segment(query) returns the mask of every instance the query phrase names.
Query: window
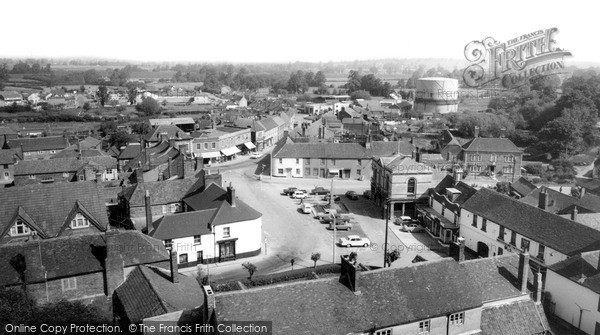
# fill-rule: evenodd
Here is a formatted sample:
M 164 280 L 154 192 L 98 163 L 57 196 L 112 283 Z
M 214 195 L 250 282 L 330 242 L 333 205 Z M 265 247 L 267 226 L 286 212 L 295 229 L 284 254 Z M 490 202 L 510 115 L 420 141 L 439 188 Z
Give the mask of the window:
M 482 225 L 481 230 L 485 232 L 486 232 L 487 226 L 487 219 L 483 218 L 482 221 Z
M 230 227 L 224 227 L 223 230 L 223 237 L 230 237 Z
M 4 176 L 5 178 L 9 178 L 10 177 L 10 173 L 8 172 L 4 172 Z
M 505 166 L 504 168 L 503 166 L 502 172 L 506 174 L 512 174 L 514 170 L 514 167 L 512 166 Z
M 511 232 L 511 237 L 510 244 L 514 246 L 516 246 L 516 232 L 512 231 Z
M 167 213 L 167 205 L 162 205 L 162 213 L 165 214 Z
M 50 152 L 51 154 L 55 154 L 57 152 L 55 150 L 51 150 Z
M 408 181 L 407 188 L 407 193 L 411 194 L 415 194 L 416 192 L 416 181 L 414 178 L 410 178 Z
M 319 169 L 315 168 L 313 170 L 313 176 L 318 176 L 319 174 Z
M 451 326 L 454 325 L 462 325 L 464 322 L 464 312 L 460 312 L 460 313 L 451 314 L 449 317 L 449 321 Z
M 473 227 L 477 227 L 477 219 L 478 219 L 477 215 L 473 215 L 473 219 L 472 224 Z
M 505 162 L 509 163 L 514 162 L 514 156 L 510 155 L 509 156 L 505 156 Z
M 506 229 L 502 226 L 499 227 L 499 232 L 498 239 L 502 241 L 504 241 L 505 230 Z
M 283 174 L 283 171 L 285 170 L 281 169 L 278 169 L 278 174 Z
M 296 164 L 299 164 L 300 163 L 300 159 L 296 158 Z
M 279 164 L 282 164 L 283 162 L 282 158 L 279 158 Z
M 392 329 L 387 329 L 383 330 L 375 331 L 374 335 L 392 335 Z
M 178 203 L 174 203 L 169 205 L 169 210 L 171 213 L 175 213 L 180 211 L 180 204 Z
M 477 154 L 473 154 L 471 155 L 470 156 L 470 161 L 481 161 L 482 158 L 481 155 Z
M 361 169 L 357 169 L 356 172 L 357 176 L 361 176 L 362 172 L 362 170 Z
M 497 156 L 496 154 L 492 154 L 490 157 L 490 161 L 492 162 L 496 162 L 497 160 Z
M 183 253 L 183 254 L 178 255 L 179 261 L 180 264 L 187 263 L 188 261 L 188 255 L 187 253 Z
M 522 238 L 521 241 L 521 248 L 523 252 L 529 251 L 530 241 L 524 238 Z
M 212 149 L 215 149 L 216 148 L 216 144 L 217 143 L 213 142 L 211 144 Z
M 6 169 L 8 169 L 8 164 L 3 164 L 3 168 Z
M 73 219 L 71 221 L 71 228 L 74 229 L 89 227 L 89 223 L 88 219 L 81 214 L 82 213 L 77 213 Z
M 362 160 L 360 159 L 358 159 L 358 165 L 362 165 L 361 162 L 362 164 Z
M 296 169 L 296 174 L 299 175 L 300 175 L 300 169 Z
M 164 245 L 166 249 L 171 249 L 173 243 L 171 239 L 167 239 L 163 241 Z
M 207 150 L 208 150 L 209 146 L 208 147 L 208 143 L 204 143 L 204 149 Z
M 201 148 L 201 143 L 197 143 L 196 146 L 197 150 L 200 150 Z
M 545 246 L 539 243 L 538 252 L 537 258 L 540 260 L 544 261 Z
M 73 277 L 69 278 L 65 278 L 61 280 L 62 291 L 74 290 L 77 288 L 77 284 L 76 277 Z
M 331 160 L 332 165 L 336 165 L 336 160 L 334 159 Z
M 201 244 L 201 235 L 194 235 L 194 244 Z
M 36 179 L 36 175 L 29 175 L 28 178 L 31 179 Z
M 419 322 L 419 326 L 418 331 L 419 334 L 426 333 L 428 333 L 430 330 L 430 320 L 426 320 L 426 321 Z
M 12 236 L 16 236 L 29 235 L 31 231 L 30 231 L 29 227 L 25 225 L 23 221 L 19 219 L 18 218 L 10 231 L 10 235 Z
M 68 178 L 69 177 L 69 173 L 67 172 L 63 172 L 62 176 L 65 178 Z
M 306 158 L 305 157 L 304 162 L 306 165 L 310 165 L 310 158 Z
M 79 181 L 84 181 L 85 177 L 84 175 L 79 175 Z
M 310 176 L 310 168 L 305 168 L 304 173 L 305 176 Z

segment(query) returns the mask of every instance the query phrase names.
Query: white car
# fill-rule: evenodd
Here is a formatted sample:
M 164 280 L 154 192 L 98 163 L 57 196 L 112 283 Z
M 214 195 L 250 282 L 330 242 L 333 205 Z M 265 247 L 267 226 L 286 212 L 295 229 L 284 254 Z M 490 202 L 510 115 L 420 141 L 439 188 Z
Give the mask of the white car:
M 298 190 L 294 192 L 291 197 L 295 199 L 304 199 L 308 197 L 308 193 L 302 190 Z
M 258 159 L 262 157 L 262 154 L 258 153 L 252 153 L 250 156 L 251 159 Z
M 349 248 L 350 247 L 368 247 L 370 244 L 370 240 L 367 238 L 361 238 L 360 236 L 356 235 L 349 235 L 348 237 L 344 237 L 339 239 L 339 242 L 340 246 Z

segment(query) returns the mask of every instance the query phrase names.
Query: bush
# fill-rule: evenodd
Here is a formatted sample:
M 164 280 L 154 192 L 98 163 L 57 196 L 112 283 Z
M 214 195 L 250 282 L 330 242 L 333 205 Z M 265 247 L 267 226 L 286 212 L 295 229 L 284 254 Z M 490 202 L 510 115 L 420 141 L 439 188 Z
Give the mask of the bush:
M 535 184 L 539 184 L 541 182 L 541 178 L 537 177 L 536 177 L 532 179 L 532 183 Z

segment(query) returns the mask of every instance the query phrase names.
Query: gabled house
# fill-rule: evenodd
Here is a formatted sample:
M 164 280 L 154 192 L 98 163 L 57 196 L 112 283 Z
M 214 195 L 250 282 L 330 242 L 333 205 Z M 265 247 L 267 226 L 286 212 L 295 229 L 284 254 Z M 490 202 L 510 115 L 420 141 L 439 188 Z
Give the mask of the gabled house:
M 467 247 L 475 251 L 482 257 L 501 255 L 505 253 L 519 253 L 528 252 L 532 255 L 531 260 L 540 270 L 545 271 L 545 267 L 559 262 L 587 251 L 600 250 L 600 231 L 591 228 L 536 207 L 524 203 L 490 189 L 482 188 L 469 198 L 462 206 L 461 212 L 460 235 L 465 238 Z
M 225 190 L 219 184 L 212 183 L 203 192 L 184 198 L 186 212 L 164 216 L 155 222 L 149 235 L 153 237 L 164 241 L 166 247 L 177 252 L 179 257 L 178 262 L 181 266 L 193 266 L 197 264 L 202 264 L 218 262 L 253 256 L 260 254 L 261 248 L 262 224 L 262 214 L 235 197 L 235 191 L 231 186 Z
M 61 136 L 55 136 L 51 137 L 26 138 L 8 139 L 5 143 L 3 149 L 22 149 L 24 160 L 30 160 L 47 159 L 66 148 L 70 145 L 67 139 Z
M 148 133 L 144 138 L 145 141 L 151 144 L 158 143 L 163 141 L 171 143 L 173 147 L 177 148 L 183 152 L 190 152 L 191 148 L 192 136 L 174 125 L 159 125 Z
M 525 197 L 537 188 L 536 186 L 525 178 L 524 177 L 520 177 L 519 179 L 515 181 L 510 184 L 510 189 L 511 195 L 517 198 L 517 199 Z
M 18 161 L 23 159 L 22 152 L 18 149 L 0 149 L 0 187 L 4 187 L 8 186 L 13 185 L 15 177 L 15 165 Z
M 93 303 L 107 311 L 111 309 L 112 296 L 115 290 L 138 265 L 150 265 L 169 269 L 169 255 L 161 242 L 135 231 L 125 231 L 111 230 L 104 233 L 89 234 L 6 244 L 0 245 L 0 286 L 12 289 L 23 289 L 28 297 L 40 304 L 56 302 L 63 300 L 76 300 L 86 304 Z
M 65 236 L 107 231 L 109 224 L 103 188 L 94 182 L 80 182 L 78 183 L 58 183 L 50 185 L 40 184 L 0 189 L 0 240 L 0 244 L 13 243 L 17 241 L 47 239 Z
M 507 138 L 502 137 L 498 138 L 488 138 L 476 137 L 462 146 L 462 150 L 458 158 L 464 162 L 466 168 L 469 173 L 477 174 L 486 173 L 492 176 L 497 175 L 505 175 L 517 179 L 521 174 L 521 166 L 523 151 Z
M 117 157 L 118 163 L 119 171 L 123 171 L 123 169 L 129 162 L 131 160 L 139 156 L 142 151 L 142 147 L 140 143 L 136 142 L 131 142 L 133 143 L 128 143 L 126 147 L 119 148 L 119 152 Z
M 23 102 L 23 96 L 19 93 L 15 91 L 0 91 L 0 100 L 1 100 L 7 105 L 15 103 L 18 104 L 22 104 Z

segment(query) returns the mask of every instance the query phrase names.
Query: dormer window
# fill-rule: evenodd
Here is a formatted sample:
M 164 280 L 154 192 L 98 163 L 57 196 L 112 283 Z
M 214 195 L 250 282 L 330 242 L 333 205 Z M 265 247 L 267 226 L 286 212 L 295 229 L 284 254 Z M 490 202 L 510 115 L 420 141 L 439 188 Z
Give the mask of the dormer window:
M 82 213 L 77 213 L 73 219 L 72 218 L 70 227 L 73 229 L 76 229 L 89 227 L 89 223 L 88 219 L 81 214 Z
M 22 220 L 18 219 L 17 219 L 10 231 L 10 235 L 13 236 L 19 236 L 30 235 L 31 231 L 28 226 L 26 226 Z

